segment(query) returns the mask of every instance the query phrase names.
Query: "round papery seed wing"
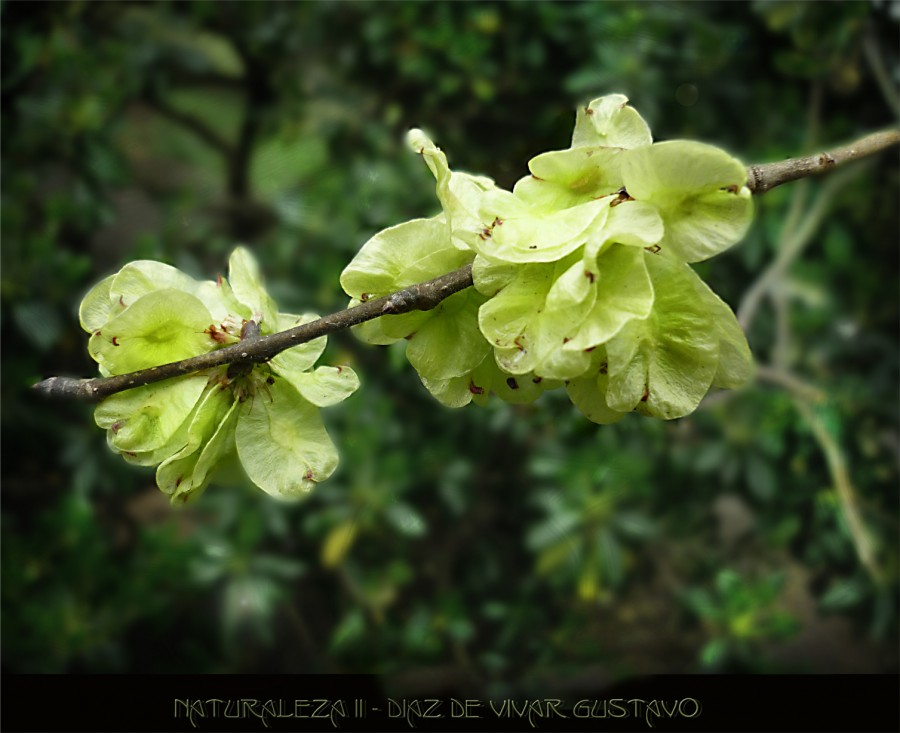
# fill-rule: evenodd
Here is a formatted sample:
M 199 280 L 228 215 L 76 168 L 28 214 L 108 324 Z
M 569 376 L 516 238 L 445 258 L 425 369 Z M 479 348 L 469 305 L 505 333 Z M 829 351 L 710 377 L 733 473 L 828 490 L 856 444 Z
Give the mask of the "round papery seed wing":
M 737 242 L 744 236 L 752 220 L 753 204 L 749 190 L 745 186 L 747 173 L 744 165 L 720 149 L 692 141 L 669 141 L 627 151 L 622 158 L 623 177 L 629 195 L 637 200 L 653 203 L 662 218 L 665 232 L 659 244 L 677 257 L 687 262 L 697 262 L 718 254 Z
M 216 345 L 207 332 L 212 319 L 206 307 L 195 297 L 179 290 L 169 289 L 151 292 L 139 299 L 93 334 L 89 342 L 90 355 L 112 374 L 120 374 L 164 364 L 199 355 L 213 349 Z
M 294 500 L 302 498 L 319 482 L 328 478 L 337 467 L 338 457 L 335 447 L 325 429 L 317 408 L 301 396 L 294 387 L 284 380 L 276 380 L 270 389 L 271 399 L 259 397 L 249 406 L 245 403 L 239 416 L 235 433 L 238 456 L 252 482 L 270 495 L 283 500 Z
M 122 308 L 118 308 L 111 298 L 110 289 L 116 275 L 110 275 L 92 287 L 90 291 L 84 296 L 79 309 L 79 320 L 83 329 L 89 333 L 101 329 L 104 324 Z

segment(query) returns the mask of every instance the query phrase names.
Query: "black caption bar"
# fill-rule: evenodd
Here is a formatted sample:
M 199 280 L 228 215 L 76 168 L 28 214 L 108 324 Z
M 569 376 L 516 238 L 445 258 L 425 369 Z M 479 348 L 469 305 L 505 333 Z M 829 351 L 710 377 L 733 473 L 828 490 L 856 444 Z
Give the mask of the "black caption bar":
M 390 730 L 399 731 L 776 731 L 897 731 L 900 727 L 898 681 L 897 675 L 663 676 L 630 680 L 563 699 L 548 691 L 546 696 L 529 689 L 528 695 L 419 695 L 412 697 L 386 690 L 379 677 L 351 675 L 246 676 L 6 675 L 2 679 L 2 729 L 7 733 L 55 732 L 134 733 L 177 731 L 188 733 L 244 731 L 338 732 Z

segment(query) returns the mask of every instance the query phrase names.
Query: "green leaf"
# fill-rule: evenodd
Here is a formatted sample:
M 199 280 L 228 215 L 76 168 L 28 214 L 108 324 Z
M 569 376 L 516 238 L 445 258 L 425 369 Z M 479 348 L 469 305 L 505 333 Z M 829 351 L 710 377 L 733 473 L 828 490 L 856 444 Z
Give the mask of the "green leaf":
M 754 377 L 755 371 L 753 358 L 744 332 L 731 308 L 714 293 L 702 280 L 699 284 L 719 338 L 719 363 L 713 382 L 714 386 L 733 389 L 745 385 Z
M 397 502 L 389 505 L 385 510 L 385 518 L 402 534 L 409 537 L 423 537 L 427 532 L 427 525 L 421 514 L 408 504 L 404 502 Z
M 718 639 L 714 639 L 706 644 L 701 651 L 700 658 L 702 665 L 707 668 L 716 666 L 725 659 L 729 651 L 728 641 L 722 637 Z
M 424 327 L 429 320 L 436 315 L 434 311 L 413 311 L 408 313 L 395 315 L 386 315 L 376 320 L 380 325 L 381 333 L 392 340 L 388 343 L 393 343 L 398 340 L 408 338 Z
M 549 291 L 554 281 L 555 265 L 551 264 L 529 264 L 517 268 L 512 280 L 496 295 L 481 306 L 478 315 L 479 326 L 486 339 L 494 346 L 504 349 L 521 347 L 517 340 L 530 324 L 539 314 Z
M 753 206 L 750 190 L 745 187 L 747 173 L 744 165 L 717 147 L 691 141 L 669 141 L 627 151 L 621 158 L 622 172 L 628 194 L 639 201 L 647 201 L 656 206 L 664 222 L 665 235 L 660 243 L 663 248 L 669 248 L 675 256 L 688 262 L 701 261 L 723 251 L 741 239 L 749 227 L 752 218 Z
M 172 503 L 186 501 L 190 498 L 199 496 L 206 487 L 218 462 L 233 446 L 233 434 L 236 402 L 230 390 L 223 390 L 215 384 L 208 387 L 192 417 L 187 436 L 187 443 L 178 451 L 162 462 L 157 469 L 156 476 L 157 484 L 162 491 L 170 496 Z
M 444 300 L 432 311 L 433 315 L 409 339 L 406 352 L 407 358 L 419 374 L 431 380 L 445 380 L 464 375 L 475 369 L 490 354 L 490 347 L 478 329 L 478 309 L 484 301 L 483 296 L 467 289 Z
M 616 336 L 607 343 L 609 383 L 606 400 L 612 409 L 624 412 L 636 409 L 641 413 L 667 419 L 677 418 L 692 412 L 709 389 L 718 365 L 719 340 L 697 284 L 699 279 L 688 265 L 660 255 L 646 254 L 645 259 L 653 284 L 655 297 L 652 313 L 647 319 L 629 321 Z
M 17 328 L 24 338 L 40 351 L 45 352 L 53 348 L 56 344 L 64 330 L 64 326 L 58 310 L 53 304 L 47 301 L 35 300 L 21 300 L 12 305 L 12 316 Z
M 346 613 L 332 633 L 330 644 L 331 649 L 335 650 L 339 650 L 350 647 L 364 637 L 366 630 L 366 619 L 361 607 L 356 607 Z
M 415 219 L 381 231 L 368 240 L 341 274 L 340 283 L 345 292 L 353 298 L 359 300 L 379 297 L 456 269 L 472 260 L 472 254 L 453 245 L 450 236 L 450 230 L 445 219 L 440 216 L 427 219 Z
M 403 314 L 399 316 L 384 316 L 352 326 L 351 330 L 355 337 L 364 342 L 375 345 L 390 345 L 395 343 L 405 336 L 392 336 L 387 334 L 384 329 L 384 325 L 388 322 L 388 319 L 398 318 L 399 319 L 412 314 Z M 352 308 L 360 304 L 363 301 L 353 298 L 348 305 L 348 308 Z M 400 327 L 396 330 L 402 331 L 406 328 L 401 324 L 396 324 Z M 415 329 L 410 329 L 410 333 Z
M 323 336 L 311 341 L 303 343 L 283 351 L 278 354 L 268 362 L 275 372 L 286 377 L 309 370 L 320 357 L 327 345 L 327 337 Z M 317 320 L 318 316 L 311 313 L 304 314 L 299 316 L 285 313 L 278 313 L 275 319 L 276 332 L 284 331 Z
M 590 364 L 590 357 L 583 350 L 565 350 L 564 345 L 574 335 L 593 304 L 597 292 L 591 289 L 577 252 L 570 257 L 555 263 L 527 265 L 520 268 L 514 279 L 482 307 L 479 313 L 479 326 L 494 348 L 496 360 L 501 369 L 513 375 L 533 374 L 550 379 L 570 379 L 583 374 Z
M 359 379 L 355 372 L 347 366 L 319 366 L 314 371 L 300 372 L 293 371 L 282 374 L 297 390 L 304 398 L 317 407 L 326 407 L 340 403 L 359 388 Z
M 197 281 L 174 267 L 160 262 L 148 260 L 141 260 L 126 264 L 114 277 L 110 287 L 110 300 L 120 308 L 128 308 L 147 294 L 166 289 L 173 289 L 194 295 L 199 284 Z
M 239 326 L 241 321 L 254 319 L 255 313 L 249 306 L 239 302 L 228 281 L 221 277 L 214 281 L 200 281 L 192 292 L 197 297 L 207 306 L 216 323 L 223 324 L 230 320 L 235 322 L 236 335 L 239 336 Z M 264 320 L 260 325 L 262 333 L 270 333 L 276 330 L 274 324 Z
M 474 376 L 469 374 L 461 376 L 442 380 L 429 378 L 425 376 L 420 376 L 422 384 L 434 398 L 447 407 L 454 408 L 459 408 L 469 404 L 478 390 L 483 394 L 487 393 L 487 388 L 478 384 Z
M 739 573 L 731 569 L 724 569 L 719 571 L 715 579 L 715 588 L 723 599 L 727 599 L 731 597 L 733 601 L 741 592 L 746 590 L 744 583 Z
M 563 271 L 555 280 L 547 293 L 541 316 L 547 328 L 555 333 L 559 342 L 559 337 L 571 340 L 575 336 L 578 325 L 582 323 L 591 311 L 598 297 L 598 290 L 596 284 L 599 272 L 589 270 L 582 259 L 570 258 L 556 266 L 555 272 Z M 563 270 L 569 262 L 573 263 Z
M 619 421 L 627 412 L 612 409 L 607 403 L 606 395 L 608 386 L 605 362 L 600 372 L 593 375 L 570 380 L 566 385 L 567 394 L 575 407 L 588 419 L 598 424 L 611 424 Z
M 504 401 L 516 404 L 526 404 L 532 402 L 546 390 L 559 386 L 558 382 L 539 378 L 532 374 L 514 375 L 504 371 L 497 365 L 493 357 L 487 357 L 475 370 L 468 374 L 446 380 L 433 380 L 423 377 L 422 383 L 436 399 L 446 406 L 456 408 L 466 405 L 473 401 L 481 405 L 486 404 L 490 394 L 494 394 Z
M 486 384 L 491 392 L 504 401 L 514 404 L 527 404 L 532 402 L 540 396 L 545 390 L 558 388 L 559 382 L 538 377 L 532 373 L 523 375 L 512 375 L 501 370 L 494 359 L 487 359 L 483 365 L 476 372 L 476 377 Z
M 834 581 L 820 599 L 821 609 L 828 611 L 836 611 L 848 609 L 858 604 L 870 595 L 869 588 L 865 583 L 855 577 L 850 579 L 839 579 Z
M 478 255 L 473 262 L 472 272 L 474 286 L 477 291 L 490 298 L 495 295 L 515 279 L 522 268 L 519 265 L 490 260 Z
M 237 422 L 236 439 L 238 455 L 251 481 L 264 491 L 279 499 L 292 500 L 303 498 L 319 482 L 328 478 L 336 469 L 338 461 L 337 452 L 323 425 L 317 408 L 301 396 L 287 380 L 277 379 L 271 387 L 272 400 L 260 399 L 244 403 Z
M 202 375 L 192 375 L 143 386 L 115 394 L 102 401 L 95 410 L 94 419 L 98 426 L 109 431 L 110 443 L 119 452 L 143 452 L 154 451 L 168 444 L 178 430 L 192 413 L 206 387 L 207 377 Z
M 572 147 L 591 146 L 604 146 L 630 148 L 651 145 L 652 139 L 649 127 L 635 109 L 627 105 L 628 98 L 621 94 L 611 94 L 591 101 L 587 106 L 577 110 L 572 142 Z
M 202 448 L 198 456 L 195 452 L 196 460 L 192 472 L 182 482 L 172 495 L 172 502 L 184 502 L 198 498 L 214 476 L 216 471 L 229 454 L 233 454 L 235 447 L 235 431 L 240 403 L 235 401 Z
M 466 243 L 479 254 L 491 260 L 515 263 L 546 263 L 559 260 L 577 249 L 587 241 L 591 230 L 604 224 L 609 210 L 609 199 L 592 200 L 561 210 L 544 211 L 535 209 L 513 193 L 498 188 L 484 193 L 479 209 L 480 219 L 475 231 L 467 233 Z
M 176 289 L 165 289 L 148 293 L 107 323 L 89 339 L 89 351 L 92 357 L 111 374 L 122 374 L 195 356 L 212 350 L 215 343 L 205 331 L 212 321 L 209 311 L 196 297 Z
M 654 300 L 654 289 L 645 262 L 644 252 L 636 248 L 613 243 L 597 260 L 596 271 L 590 278 L 582 277 L 581 281 L 587 281 L 594 296 L 589 302 L 591 311 L 576 320 L 579 326 L 562 349 L 582 351 L 607 342 L 613 337 L 632 319 L 646 319 L 652 311 Z M 583 264 L 577 264 L 585 273 L 590 272 Z M 586 283 L 580 282 L 582 289 Z
M 582 567 L 577 586 L 577 594 L 580 599 L 587 602 L 596 600 L 601 595 L 602 587 L 602 579 L 596 566 L 596 558 L 590 555 Z
M 238 247 L 232 253 L 229 259 L 229 281 L 233 292 L 238 301 L 251 309 L 254 319 L 258 322 L 271 325 L 276 322 L 277 309 L 274 302 L 265 290 L 257 263 L 250 251 L 243 247 Z
M 615 520 L 617 529 L 624 535 L 639 540 L 647 540 L 652 538 L 658 534 L 658 528 L 654 521 L 648 517 L 640 513 L 633 511 L 622 511 L 617 513 Z
M 480 203 L 485 191 L 494 189 L 494 183 L 490 178 L 451 171 L 444 154 L 422 130 L 414 129 L 407 134 L 407 142 L 413 150 L 422 155 L 437 181 L 436 192 L 443 209 L 446 220 L 454 236 L 462 236 L 466 239 L 480 231 L 478 212 Z
M 349 519 L 333 527 L 323 541 L 320 556 L 322 565 L 327 568 L 334 568 L 340 565 L 352 546 L 358 533 L 358 523 L 356 519 Z
M 174 289 L 195 296 L 207 307 L 214 322 L 220 324 L 229 319 L 248 319 L 252 317 L 251 309 L 237 301 L 227 281 L 221 278 L 216 281 L 197 281 L 172 266 L 156 261 L 142 260 L 126 264 L 119 272 L 103 280 L 90 291 L 83 301 L 80 312 L 80 320 L 85 330 L 95 331 L 101 328 L 108 320 L 117 315 L 146 295 L 164 289 Z
M 616 194 L 624 185 L 620 170 L 618 159 L 623 151 L 619 148 L 593 147 L 580 147 L 564 150 L 547 152 L 530 159 L 529 166 L 532 175 L 519 179 L 514 188 L 514 194 L 531 206 L 544 211 L 565 209 L 596 199 Z
M 450 230 L 443 215 L 429 219 L 418 219 L 381 231 L 367 242 L 341 275 L 342 288 L 353 298 L 351 306 L 374 297 L 379 297 L 457 269 L 473 260 L 473 253 L 454 244 L 450 236 Z M 436 315 L 434 311 L 417 311 L 406 314 L 391 315 L 354 327 L 354 334 L 366 342 L 385 345 L 407 337 L 421 329 Z
M 645 202 L 614 199 L 615 207 L 611 205 L 609 213 L 603 225 L 593 230 L 585 246 L 584 257 L 588 265 L 612 243 L 617 243 L 645 248 L 655 245 L 663 238 L 664 230 L 662 219 L 654 206 Z
M 717 603 L 707 590 L 699 588 L 692 588 L 684 592 L 682 598 L 685 604 L 692 613 L 705 620 L 715 620 L 721 615 Z
M 79 308 L 79 321 L 83 329 L 89 333 L 99 330 L 117 311 L 111 298 L 110 293 L 111 286 L 117 275 L 113 274 L 105 278 L 91 288 L 84 297 Z
M 567 537 L 542 549 L 535 560 L 535 574 L 540 577 L 552 576 L 566 563 L 572 564 L 577 561 L 579 550 L 577 543 L 571 538 Z

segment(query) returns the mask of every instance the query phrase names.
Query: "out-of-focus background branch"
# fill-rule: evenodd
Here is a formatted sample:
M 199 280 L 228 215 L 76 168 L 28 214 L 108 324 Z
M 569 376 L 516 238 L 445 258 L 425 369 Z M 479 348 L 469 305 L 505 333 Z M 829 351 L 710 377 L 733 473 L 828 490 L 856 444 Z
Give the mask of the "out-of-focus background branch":
M 784 185 L 757 200 L 758 216 L 745 243 L 697 269 L 740 314 L 761 367 L 756 384 L 740 392 L 713 394 L 691 418 L 666 424 L 633 417 L 602 429 L 581 419 L 563 396 L 547 395 L 534 405 L 438 410 L 396 347 L 375 350 L 342 333 L 331 337 L 328 357 L 357 367 L 365 385 L 352 399 L 325 414 L 342 455 L 340 472 L 302 505 L 280 505 L 234 478 L 182 512 L 171 510 L 149 473 L 125 465 L 109 452 L 87 405 L 38 400 L 27 387 L 47 374 L 93 374 L 76 308 L 89 286 L 130 259 L 160 258 L 205 279 L 222 271 L 230 248 L 242 241 L 260 258 L 270 290 L 284 310 L 332 312 L 345 306 L 337 276 L 359 246 L 378 229 L 437 211 L 432 177 L 402 143 L 406 128 L 424 125 L 458 169 L 487 173 L 509 188 L 536 153 L 568 146 L 575 104 L 608 92 L 626 93 L 659 139 L 692 138 L 720 145 L 749 163 L 814 152 L 897 122 L 897 4 L 772 2 L 756 4 L 395 4 L 390 14 L 371 4 L 3 4 L 2 9 L 2 464 L 2 663 L 4 672 L 379 672 L 401 691 L 564 692 L 626 675 L 689 671 L 897 671 L 898 475 L 897 151 L 823 179 Z

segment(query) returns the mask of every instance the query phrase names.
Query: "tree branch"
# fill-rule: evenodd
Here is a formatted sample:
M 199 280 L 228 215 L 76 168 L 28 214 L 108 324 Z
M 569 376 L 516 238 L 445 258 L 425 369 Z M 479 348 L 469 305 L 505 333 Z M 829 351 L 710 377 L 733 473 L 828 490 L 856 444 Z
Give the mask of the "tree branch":
M 245 100 L 242 119 L 236 143 L 232 150 L 228 160 L 227 187 L 231 197 L 238 200 L 250 198 L 250 166 L 255 139 L 259 131 L 261 111 L 272 101 L 273 95 L 269 87 L 267 74 L 261 71 L 265 64 L 260 62 L 239 36 L 231 40 L 242 61 L 245 72 L 243 78 L 244 94 Z
M 762 194 L 781 184 L 809 176 L 822 174 L 853 160 L 872 155 L 900 142 L 900 130 L 890 129 L 873 133 L 850 144 L 830 151 L 768 164 L 748 166 L 748 188 L 755 194 Z
M 869 23 L 863 38 L 863 51 L 872 73 L 879 87 L 886 102 L 893 112 L 895 116 L 900 117 L 900 95 L 884 63 L 884 58 L 875 34 L 873 25 Z
M 202 141 L 225 156 L 232 156 L 232 147 L 230 143 L 200 119 L 173 107 L 154 94 L 150 94 L 144 97 L 142 101 L 158 113 L 178 123 L 192 132 Z
M 33 389 L 47 395 L 97 401 L 118 392 L 151 383 L 226 364 L 249 364 L 265 362 L 286 349 L 385 315 L 401 314 L 416 310 L 431 310 L 448 297 L 472 285 L 471 264 L 426 282 L 415 284 L 392 294 L 368 301 L 282 332 L 239 343 L 184 360 L 120 375 L 103 378 L 85 379 L 66 377 L 51 377 L 33 385 Z
M 793 401 L 798 410 L 807 422 L 825 457 L 828 470 L 843 511 L 856 553 L 862 565 L 877 584 L 881 583 L 884 577 L 877 558 L 876 545 L 864 522 L 857 498 L 856 491 L 850 478 L 845 454 L 839 443 L 828 428 L 822 414 L 800 397 L 795 397 Z
M 737 311 L 737 317 L 743 329 L 749 330 L 762 298 L 784 274 L 812 240 L 818 228 L 828 213 L 832 200 L 848 177 L 852 177 L 857 172 L 850 170 L 842 173 L 828 180 L 806 214 L 802 222 L 787 235 L 779 238 L 777 256 L 745 292 Z
M 51 377 L 33 385 L 33 389 L 48 396 L 98 401 L 115 393 L 147 384 L 227 364 L 249 364 L 265 362 L 284 350 L 385 315 L 394 315 L 419 310 L 430 310 L 452 295 L 473 285 L 472 266 L 466 266 L 426 282 L 415 284 L 399 291 L 323 317 L 315 321 L 275 334 L 245 341 L 191 358 L 130 373 L 103 378 L 83 379 L 68 377 Z M 754 194 L 761 194 L 783 183 L 807 176 L 821 174 L 850 161 L 874 154 L 892 145 L 900 143 L 900 130 L 886 130 L 869 135 L 851 144 L 826 153 L 769 164 L 748 166 L 748 186 Z

